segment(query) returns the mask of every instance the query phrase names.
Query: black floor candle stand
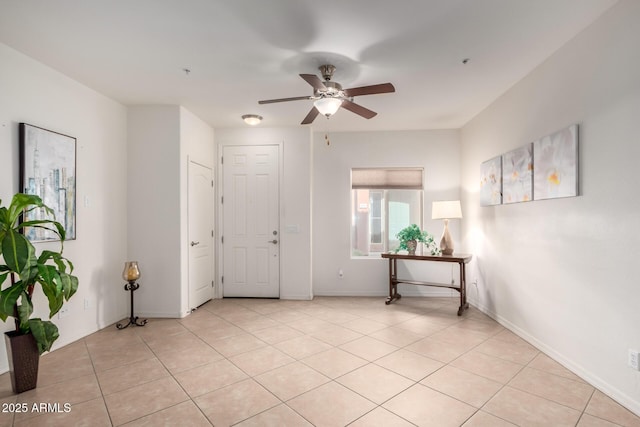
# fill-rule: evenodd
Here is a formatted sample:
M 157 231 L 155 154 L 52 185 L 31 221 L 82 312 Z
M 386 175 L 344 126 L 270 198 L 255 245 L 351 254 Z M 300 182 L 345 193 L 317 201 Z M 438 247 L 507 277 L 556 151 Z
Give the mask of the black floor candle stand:
M 130 300 L 131 314 L 128 323 L 125 324 L 119 323 L 115 326 L 119 329 L 124 329 L 130 325 L 137 326 L 143 326 L 147 323 L 147 319 L 140 319 L 136 316 L 134 318 L 134 291 L 139 288 L 139 284 L 134 281 L 129 281 L 124 287 L 125 291 L 130 291 Z

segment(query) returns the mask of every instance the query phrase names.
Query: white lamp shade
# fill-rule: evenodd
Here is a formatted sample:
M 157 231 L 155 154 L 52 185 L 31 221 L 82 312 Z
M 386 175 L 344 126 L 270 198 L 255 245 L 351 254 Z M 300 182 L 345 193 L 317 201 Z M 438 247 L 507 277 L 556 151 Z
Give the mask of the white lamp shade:
M 454 201 L 436 201 L 432 203 L 432 219 L 451 219 L 462 218 L 461 205 L 459 199 Z
M 315 101 L 314 100 L 314 105 L 317 110 L 322 114 L 328 117 L 336 113 L 336 112 L 340 107 L 342 103 L 342 100 L 338 98 L 321 98 Z

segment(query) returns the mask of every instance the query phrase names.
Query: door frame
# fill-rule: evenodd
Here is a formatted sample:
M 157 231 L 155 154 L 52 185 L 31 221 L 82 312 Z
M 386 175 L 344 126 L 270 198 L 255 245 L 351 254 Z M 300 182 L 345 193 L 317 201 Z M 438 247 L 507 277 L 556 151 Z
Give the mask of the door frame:
M 278 148 L 278 211 L 278 218 L 280 226 L 279 239 L 280 252 L 278 257 L 279 279 L 279 288 L 282 282 L 282 255 L 286 240 L 282 231 L 282 225 L 284 220 L 283 215 L 284 210 L 282 192 L 283 180 L 284 146 L 283 141 L 254 143 L 245 141 L 239 142 L 226 141 L 221 143 L 217 147 L 217 171 L 215 203 L 215 212 L 217 223 L 215 234 L 216 241 L 215 248 L 215 282 L 220 285 L 214 287 L 214 298 L 219 299 L 223 299 L 223 291 L 224 285 L 222 278 L 224 275 L 224 249 L 221 239 L 224 228 L 224 215 L 222 202 L 224 186 L 223 178 L 224 174 L 223 152 L 225 147 L 232 146 L 277 146 Z

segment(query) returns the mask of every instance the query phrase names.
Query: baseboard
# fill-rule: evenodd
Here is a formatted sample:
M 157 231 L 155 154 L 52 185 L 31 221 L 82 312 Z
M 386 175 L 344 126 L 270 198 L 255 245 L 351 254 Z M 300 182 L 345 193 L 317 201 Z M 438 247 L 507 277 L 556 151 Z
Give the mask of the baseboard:
M 280 295 L 279 299 L 284 300 L 293 300 L 308 301 L 313 299 L 313 296 L 307 295 Z
M 179 319 L 184 317 L 189 313 L 185 314 L 179 312 L 141 312 L 136 314 L 136 316 L 142 319 L 153 318 L 166 318 Z M 128 315 L 127 317 L 119 320 L 128 319 Z
M 410 289 L 418 287 L 412 286 L 409 288 L 399 289 L 399 293 L 404 297 L 450 297 L 459 298 L 459 292 L 447 289 L 440 289 L 436 288 L 430 289 Z M 347 291 L 343 292 L 337 291 L 328 291 L 324 292 L 315 292 L 314 296 L 358 297 L 377 297 L 386 298 L 389 294 L 386 292 L 379 292 L 363 291 L 359 292 Z
M 470 304 L 485 314 L 489 316 L 503 326 L 523 339 L 584 380 L 636 415 L 640 416 L 640 402 L 636 401 L 630 396 L 613 386 L 601 378 L 593 374 L 543 342 L 532 336 L 520 328 L 491 310 L 487 307 L 479 304 L 475 301 L 469 300 Z

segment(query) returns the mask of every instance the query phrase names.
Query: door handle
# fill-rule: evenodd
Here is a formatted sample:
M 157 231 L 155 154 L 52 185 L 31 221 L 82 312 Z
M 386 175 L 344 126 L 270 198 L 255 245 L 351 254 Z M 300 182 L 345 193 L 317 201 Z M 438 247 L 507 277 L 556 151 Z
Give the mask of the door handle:
M 273 239 L 273 240 L 268 241 L 268 243 L 277 244 L 278 242 L 278 240 L 277 239 Z
M 196 242 L 192 241 L 190 244 L 192 247 L 197 245 L 201 242 Z

